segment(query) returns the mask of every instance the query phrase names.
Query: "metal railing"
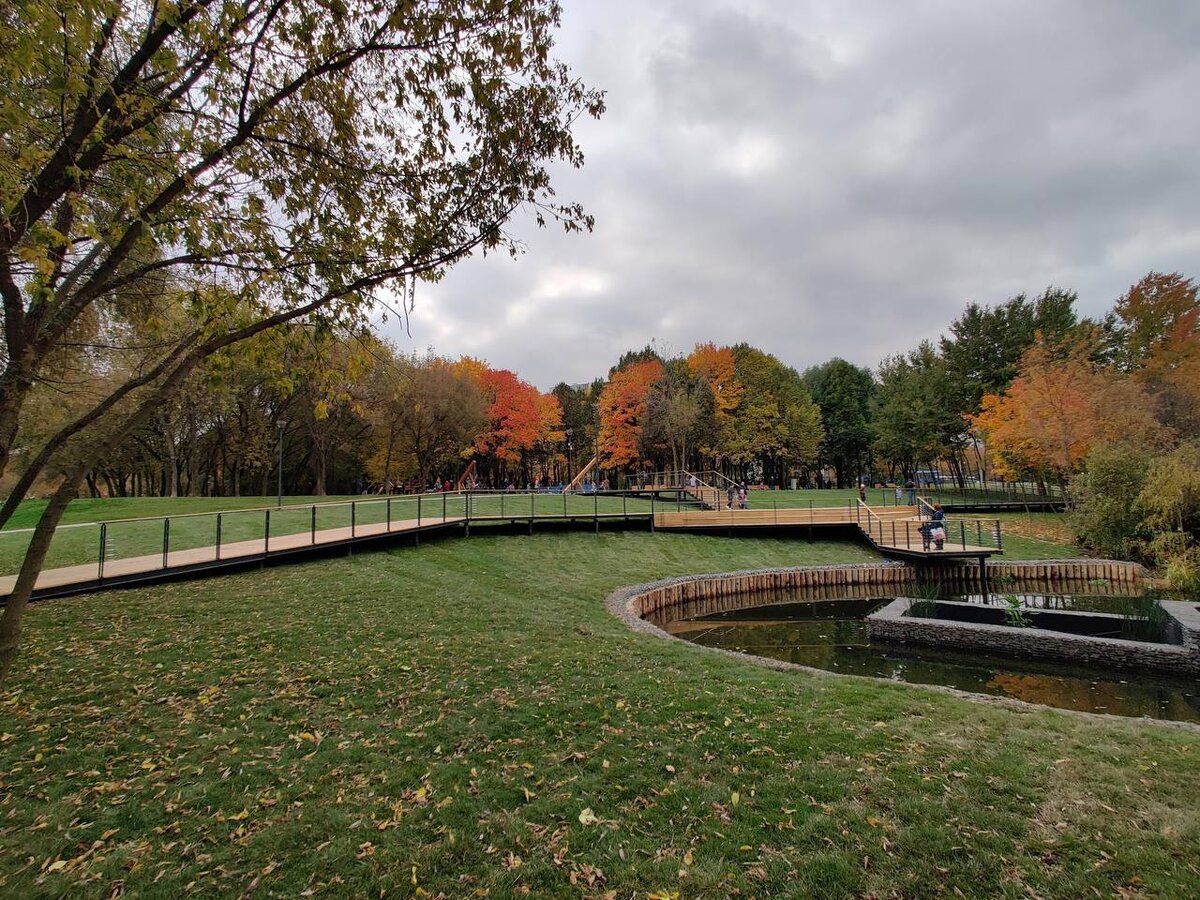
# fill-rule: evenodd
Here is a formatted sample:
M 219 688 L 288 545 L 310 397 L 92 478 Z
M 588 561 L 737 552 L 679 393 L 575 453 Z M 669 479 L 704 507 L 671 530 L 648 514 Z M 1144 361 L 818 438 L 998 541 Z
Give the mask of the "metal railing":
M 859 501 L 858 524 L 877 545 L 924 551 L 946 549 L 966 551 L 972 549 L 1003 551 L 1002 530 L 1000 520 L 946 516 L 939 519 L 932 518 L 935 509 L 923 498 L 918 498 L 918 508 L 921 512 L 917 519 L 880 518 L 869 506 Z M 940 525 L 944 534 L 940 547 L 935 539 L 935 528 Z
M 576 495 L 537 492 L 465 491 L 385 496 L 371 495 L 358 499 L 104 520 L 99 522 L 62 525 L 55 532 L 42 571 L 71 569 L 70 576 L 79 581 L 182 567 L 196 567 L 391 534 L 414 532 L 440 525 L 566 519 L 641 519 L 651 516 L 655 503 L 616 492 Z M 0 576 L 17 573 L 24 558 L 33 529 L 0 529 Z M 680 498 L 679 508 L 689 507 L 689 502 Z

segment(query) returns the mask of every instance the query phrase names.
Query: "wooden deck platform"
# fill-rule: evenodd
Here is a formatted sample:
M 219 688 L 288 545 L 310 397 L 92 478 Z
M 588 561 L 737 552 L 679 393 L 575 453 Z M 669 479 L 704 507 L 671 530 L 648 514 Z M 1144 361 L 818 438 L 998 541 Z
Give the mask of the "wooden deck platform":
M 36 581 L 34 597 L 58 596 L 109 587 L 155 580 L 217 568 L 233 567 L 268 559 L 352 545 L 393 536 L 412 535 L 464 524 L 466 518 L 453 516 L 428 516 L 418 520 L 399 520 L 391 522 L 342 527 L 225 543 L 218 548 L 214 545 L 132 557 L 105 560 L 104 564 L 91 563 L 43 570 Z M 7 596 L 15 585 L 16 575 L 0 577 L 0 597 Z
M 726 510 L 694 510 L 657 512 L 654 517 L 654 528 L 665 530 L 755 529 L 811 527 L 852 526 L 884 555 L 914 561 L 924 561 L 940 559 L 983 559 L 1003 552 L 1001 548 L 980 543 L 969 543 L 966 539 L 954 540 L 959 535 L 949 534 L 941 549 L 925 544 L 921 530 L 922 523 L 916 507 L 899 506 L 865 509 L 845 507 Z
M 943 550 L 924 546 L 917 507 L 833 507 L 733 509 L 687 509 L 623 512 L 537 512 L 531 503 L 528 513 L 517 511 L 496 515 L 432 515 L 293 533 L 121 558 L 43 570 L 34 589 L 34 599 L 82 593 L 123 585 L 142 584 L 275 560 L 324 553 L 341 548 L 353 553 L 353 547 L 406 536 L 418 537 L 422 532 L 461 528 L 469 534 L 471 525 L 528 525 L 532 533 L 536 524 L 600 527 L 601 523 L 626 522 L 649 526 L 654 530 L 705 531 L 765 530 L 807 528 L 857 533 L 885 556 L 920 564 L 941 559 L 954 560 L 977 559 L 982 566 L 987 557 L 1003 552 L 999 547 L 967 543 L 968 533 L 951 528 Z M 0 602 L 12 591 L 17 576 L 0 577 Z

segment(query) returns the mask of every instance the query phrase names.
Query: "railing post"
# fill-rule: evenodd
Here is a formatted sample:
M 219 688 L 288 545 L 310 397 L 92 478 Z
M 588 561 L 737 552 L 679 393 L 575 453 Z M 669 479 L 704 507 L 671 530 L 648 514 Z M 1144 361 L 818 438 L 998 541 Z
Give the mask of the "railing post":
M 311 508 L 311 522 L 310 526 L 311 532 L 311 543 L 315 546 L 315 539 L 317 524 L 317 508 L 315 504 Z
M 385 519 L 386 521 L 386 531 L 390 533 L 391 529 L 391 507 L 392 499 L 390 494 L 385 501 L 386 505 Z M 418 513 L 419 513 L 420 505 L 420 495 L 418 495 Z M 418 525 L 419 523 L 420 515 L 418 514 Z
M 960 521 L 960 541 L 961 545 L 964 550 L 966 549 L 965 538 L 965 521 Z
M 977 538 L 978 546 L 983 546 L 982 537 L 982 521 L 977 519 L 976 521 L 977 527 Z
M 995 520 L 995 529 L 996 545 L 998 550 L 1002 550 L 1001 527 L 1000 520 Z
M 264 554 L 269 553 L 270 516 L 270 509 L 266 509 L 264 519 Z
M 351 501 L 351 537 L 354 538 L 356 534 L 356 501 Z
M 98 581 L 102 581 L 103 577 L 106 552 L 107 523 L 100 522 L 98 562 Z
M 892 545 L 897 547 L 896 534 L 896 524 L 894 518 L 891 524 L 892 536 Z
M 162 551 L 163 553 L 163 567 L 165 570 L 168 566 L 169 546 L 169 525 L 170 521 L 169 517 L 164 518 L 163 541 Z
M 417 500 L 417 518 L 418 528 L 420 528 L 422 516 L 422 496 L 418 493 Z M 388 519 L 388 529 L 390 532 L 390 502 L 389 500 Z
M 447 498 L 445 493 L 443 493 L 442 510 L 442 517 L 443 523 L 447 516 Z M 469 503 L 470 494 L 468 492 L 467 497 L 467 502 Z
M 650 524 L 652 534 L 655 530 L 655 509 L 656 495 L 651 492 L 651 511 Z
M 505 493 L 501 492 L 500 497 L 500 517 L 503 518 L 504 516 L 504 494 Z
M 905 524 L 906 541 L 905 545 L 906 549 L 911 549 L 911 523 L 906 521 Z
M 628 518 L 627 503 L 627 494 L 622 494 L 622 500 L 623 516 L 626 520 Z
M 222 526 L 222 515 L 219 511 L 216 516 L 215 535 L 215 558 L 218 562 L 220 559 L 221 538 Z
M 531 503 L 530 512 L 531 522 L 535 515 L 535 504 L 536 492 L 531 492 L 530 497 Z

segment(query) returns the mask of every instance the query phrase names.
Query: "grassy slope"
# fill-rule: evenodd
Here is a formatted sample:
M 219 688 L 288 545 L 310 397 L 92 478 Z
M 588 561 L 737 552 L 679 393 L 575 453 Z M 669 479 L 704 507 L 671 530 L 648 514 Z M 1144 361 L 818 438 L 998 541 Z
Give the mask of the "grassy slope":
M 648 891 L 679 891 L 681 896 L 929 896 L 958 889 L 967 896 L 1195 895 L 1200 889 L 1200 734 L 1134 721 L 1099 721 L 1051 711 L 1018 711 L 901 685 L 766 670 L 685 645 L 632 634 L 603 609 L 603 596 L 618 585 L 686 572 L 869 558 L 855 545 L 627 533 L 482 537 L 36 606 L 15 680 L 0 698 L 0 895 L 106 895 L 117 881 L 139 896 L 268 894 L 438 895 L 646 897 Z

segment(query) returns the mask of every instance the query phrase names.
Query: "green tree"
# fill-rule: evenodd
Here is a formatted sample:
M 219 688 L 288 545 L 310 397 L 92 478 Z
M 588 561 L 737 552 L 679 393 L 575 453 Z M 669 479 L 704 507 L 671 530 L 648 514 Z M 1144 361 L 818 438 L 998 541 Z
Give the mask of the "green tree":
M 1150 455 L 1145 449 L 1124 445 L 1101 445 L 1088 454 L 1080 471 L 1072 481 L 1070 487 L 1071 510 L 1067 520 L 1081 544 L 1105 556 L 1125 558 L 1135 555 L 1136 546 L 1142 534 L 1142 514 L 1136 507 L 1136 502 L 1146 483 Z
M 966 423 L 958 409 L 957 394 L 958 386 L 945 361 L 928 341 L 923 343 L 906 355 L 896 355 L 885 359 L 879 367 L 879 383 L 873 401 L 873 418 L 876 433 L 875 448 L 884 460 L 899 467 L 908 476 L 923 464 L 957 453 L 967 442 Z
M 950 336 L 941 338 L 939 348 L 948 373 L 960 390 L 956 411 L 962 414 L 977 412 L 984 393 L 1002 393 L 1016 376 L 1022 355 L 1035 341 L 1039 333 L 1047 344 L 1055 344 L 1068 336 L 1079 324 L 1074 308 L 1077 297 L 1076 292 L 1050 287 L 1031 301 L 1023 293 L 995 307 L 986 307 L 973 303 L 949 326 Z
M 119 0 L 86 0 L 71 4 L 32 3 L 6 7 L 0 63 L 6 90 L 0 109 L 0 297 L 3 301 L 4 355 L 0 372 L 0 474 L 6 471 L 28 393 L 50 358 L 86 322 L 107 342 L 106 322 L 134 319 L 162 333 L 132 375 L 48 440 L 73 460 L 37 527 L 0 625 L 0 680 L 13 663 L 20 622 L 55 526 L 90 464 L 79 455 L 103 456 L 153 416 L 205 358 L 230 344 L 315 312 L 344 325 L 369 307 L 384 287 L 404 286 L 408 305 L 416 278 L 437 279 L 447 266 L 478 248 L 518 249 L 501 227 L 522 206 L 573 231 L 592 224 L 579 205 L 555 202 L 548 172 L 551 162 L 583 163 L 570 129 L 580 114 L 602 112 L 602 96 L 582 86 L 552 54 L 552 36 L 561 12 L 555 0 L 513 0 L 501 9 L 491 0 L 464 0 L 384 6 L 366 1 L 275 0 L 251 5 L 194 0 L 148 7 Z M 158 314 L 164 285 L 185 297 L 187 316 L 164 322 Z
M 723 444 L 727 458 L 741 468 L 741 479 L 761 478 L 769 483 L 781 486 L 794 468 L 804 469 L 815 464 L 823 434 L 820 412 L 799 374 L 771 355 L 745 344 L 732 347 L 735 374 L 744 391 L 737 413 L 725 424 L 726 434 Z
M 821 365 L 805 370 L 804 381 L 820 411 L 824 434 L 820 447 L 821 461 L 834 465 L 838 485 L 844 485 L 858 472 L 863 470 L 872 444 L 873 432 L 870 417 L 870 403 L 875 385 L 870 371 L 856 366 L 840 358 L 835 358 Z

